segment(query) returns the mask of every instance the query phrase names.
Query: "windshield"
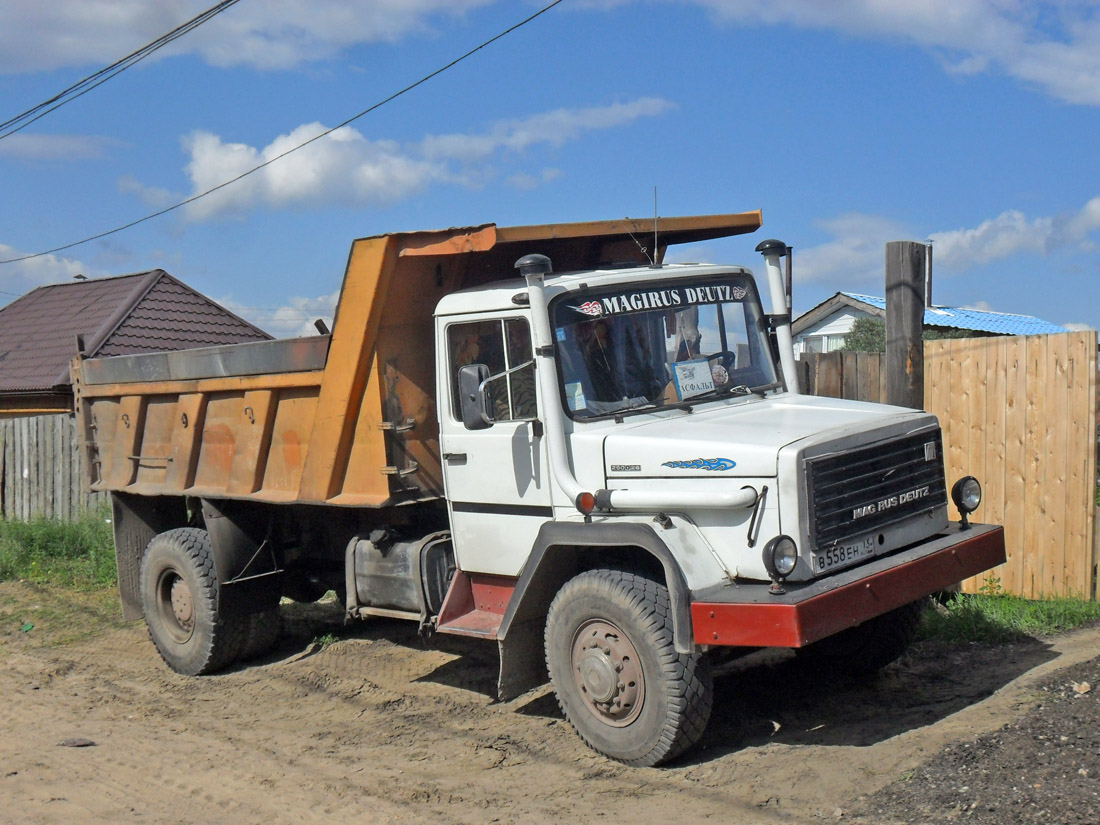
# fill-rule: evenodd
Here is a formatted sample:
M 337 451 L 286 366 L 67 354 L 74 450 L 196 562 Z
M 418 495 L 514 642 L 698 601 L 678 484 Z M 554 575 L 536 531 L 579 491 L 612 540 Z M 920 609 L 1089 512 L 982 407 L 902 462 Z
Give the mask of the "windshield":
M 770 389 L 777 381 L 755 284 L 747 275 L 731 274 L 702 281 L 660 285 L 637 291 L 607 290 L 567 295 L 554 301 L 553 316 L 565 406 L 576 420 L 629 411 L 681 405 L 689 401 Z

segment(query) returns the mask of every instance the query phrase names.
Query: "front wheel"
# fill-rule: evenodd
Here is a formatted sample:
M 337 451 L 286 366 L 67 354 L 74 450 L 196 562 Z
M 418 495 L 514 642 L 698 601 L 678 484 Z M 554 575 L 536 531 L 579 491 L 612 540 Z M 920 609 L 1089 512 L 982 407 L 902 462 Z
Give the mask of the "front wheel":
M 651 766 L 672 759 L 699 742 L 711 713 L 713 690 L 709 664 L 697 651 L 684 655 L 675 651 L 669 597 L 665 585 L 639 575 L 615 570 L 593 570 L 578 575 L 563 586 L 549 608 L 545 632 L 545 648 L 548 671 L 562 712 L 583 740 L 596 751 L 632 766 Z
M 186 675 L 200 675 L 214 672 L 228 666 L 239 655 L 247 626 L 241 621 L 233 618 L 226 620 L 220 615 L 219 590 L 210 538 L 205 529 L 179 528 L 159 534 L 150 541 L 142 561 L 140 575 L 140 590 L 143 613 L 153 642 L 165 662 L 176 672 Z

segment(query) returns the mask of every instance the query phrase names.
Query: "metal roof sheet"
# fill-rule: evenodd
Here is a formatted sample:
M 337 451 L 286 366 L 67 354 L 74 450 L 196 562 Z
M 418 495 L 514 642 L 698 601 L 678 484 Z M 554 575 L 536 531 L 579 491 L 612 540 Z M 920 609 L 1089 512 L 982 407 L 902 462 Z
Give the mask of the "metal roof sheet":
M 924 325 L 931 327 L 943 327 L 979 331 L 1003 335 L 1027 335 L 1063 333 L 1068 331 L 1063 327 L 1032 316 L 934 305 L 925 308 Z M 884 298 L 854 293 L 842 292 L 841 294 L 879 309 L 885 312 L 886 302 Z
M 76 353 L 76 335 L 83 335 L 87 355 L 112 355 L 171 350 L 268 339 L 272 337 L 159 269 L 129 275 L 42 286 L 19 298 L 0 310 L 0 392 L 42 392 L 68 385 L 68 363 Z

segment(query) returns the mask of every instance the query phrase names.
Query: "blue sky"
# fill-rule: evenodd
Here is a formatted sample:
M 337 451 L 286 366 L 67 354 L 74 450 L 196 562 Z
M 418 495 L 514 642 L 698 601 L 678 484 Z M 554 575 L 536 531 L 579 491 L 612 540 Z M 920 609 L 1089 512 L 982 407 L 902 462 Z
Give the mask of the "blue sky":
M 492 222 L 508 225 L 650 216 L 656 187 L 660 214 L 669 216 L 763 209 L 761 232 L 676 251 L 676 258 L 763 266 L 752 247 L 767 236 L 793 245 L 796 313 L 841 290 L 883 294 L 883 244 L 890 240 L 934 241 L 935 303 L 1030 314 L 1075 328 L 1100 326 L 1100 2 L 1001 0 L 833 0 L 567 0 L 545 15 L 386 106 L 214 196 L 119 234 L 52 255 L 0 265 L 0 300 L 46 283 L 163 268 L 279 336 L 312 332 L 312 319 L 330 315 L 352 239 L 380 233 Z M 0 259 L 40 252 L 118 226 L 209 188 L 373 105 L 536 11 L 543 3 L 480 0 L 242 0 L 213 20 L 121 75 L 0 143 Z M 0 0 L 0 121 L 27 109 L 213 5 L 179 0 Z

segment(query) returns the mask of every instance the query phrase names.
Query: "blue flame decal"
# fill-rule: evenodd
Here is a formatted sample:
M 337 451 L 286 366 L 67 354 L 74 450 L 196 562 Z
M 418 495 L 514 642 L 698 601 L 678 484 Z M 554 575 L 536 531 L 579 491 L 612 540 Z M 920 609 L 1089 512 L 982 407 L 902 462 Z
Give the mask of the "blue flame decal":
M 708 459 L 700 458 L 696 459 L 664 462 L 663 466 L 669 467 L 675 469 L 699 469 L 709 471 L 721 471 L 733 469 L 736 465 L 736 462 L 727 458 L 712 458 Z

